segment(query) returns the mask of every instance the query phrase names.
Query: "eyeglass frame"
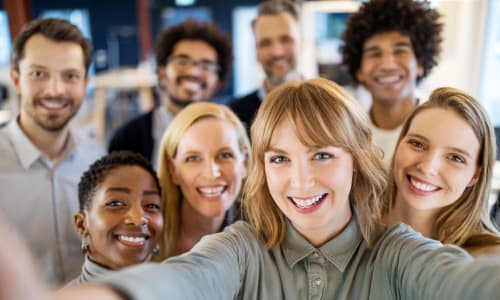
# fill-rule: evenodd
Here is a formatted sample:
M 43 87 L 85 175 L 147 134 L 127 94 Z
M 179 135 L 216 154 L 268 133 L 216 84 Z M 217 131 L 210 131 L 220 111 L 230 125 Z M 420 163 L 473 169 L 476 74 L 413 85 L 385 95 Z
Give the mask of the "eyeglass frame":
M 200 60 L 196 60 L 187 55 L 182 54 L 178 55 L 172 55 L 167 58 L 167 65 L 172 62 L 175 66 L 181 69 L 186 69 L 191 66 L 195 66 L 206 72 L 210 72 L 217 73 L 219 72 L 221 68 L 219 64 L 215 62 L 208 60 L 204 59 Z

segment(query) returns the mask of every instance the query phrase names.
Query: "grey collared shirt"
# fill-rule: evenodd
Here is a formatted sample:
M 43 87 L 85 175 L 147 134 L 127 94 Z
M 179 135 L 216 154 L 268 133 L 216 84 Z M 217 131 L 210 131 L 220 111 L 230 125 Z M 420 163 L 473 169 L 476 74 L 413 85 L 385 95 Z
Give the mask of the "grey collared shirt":
M 63 283 L 76 277 L 81 270 L 83 259 L 81 252 L 81 243 L 74 227 L 73 214 L 79 210 L 77 185 L 82 174 L 94 160 L 103 153 L 102 149 L 84 142 L 71 134 L 61 159 L 56 162 L 52 162 L 37 149 L 21 129 L 18 124 L 17 120 L 14 120 L 0 130 L 0 213 L 17 228 L 28 244 L 38 263 L 44 278 L 51 283 Z
M 226 228 L 225 232 L 205 237 L 188 253 L 168 260 L 162 265 L 146 264 L 116 273 L 101 281 L 128 295 L 130 299 L 152 300 L 157 299 L 228 299 L 265 300 L 288 299 L 292 300 L 315 299 L 419 299 L 496 299 L 500 293 L 500 264 L 499 259 L 475 262 L 464 250 L 454 246 L 442 246 L 439 242 L 425 238 L 405 225 L 399 225 L 386 231 L 371 249 L 367 248 L 362 238 L 357 221 L 354 217 L 342 233 L 319 248 L 312 247 L 290 224 L 287 228 L 286 239 L 281 245 L 267 250 L 257 238 L 249 224 L 240 222 Z

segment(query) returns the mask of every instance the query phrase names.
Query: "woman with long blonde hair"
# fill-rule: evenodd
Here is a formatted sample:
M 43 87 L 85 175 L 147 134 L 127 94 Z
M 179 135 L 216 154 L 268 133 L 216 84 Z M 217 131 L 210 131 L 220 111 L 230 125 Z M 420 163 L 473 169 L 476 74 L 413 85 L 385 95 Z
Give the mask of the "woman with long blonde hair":
M 172 256 L 186 252 L 205 235 L 218 232 L 240 218 L 238 199 L 250 162 L 249 156 L 250 146 L 244 127 L 234 113 L 227 106 L 206 102 L 201 102 L 190 105 L 181 111 L 167 128 L 162 139 L 158 166 L 159 178 L 163 190 L 162 199 L 164 205 L 165 219 L 164 232 L 160 244 L 160 255 L 153 259 L 160 261 Z
M 491 223 L 488 212 L 488 204 L 494 163 L 496 159 L 496 146 L 493 128 L 486 112 L 479 102 L 471 96 L 457 89 L 451 88 L 439 88 L 432 93 L 429 100 L 417 108 L 410 116 L 402 128 L 393 160 L 387 194 L 387 204 L 385 210 L 385 219 L 389 224 L 400 222 L 408 224 L 425 236 L 447 243 L 455 244 L 463 247 L 473 254 L 492 253 L 500 254 L 500 240 L 499 233 Z

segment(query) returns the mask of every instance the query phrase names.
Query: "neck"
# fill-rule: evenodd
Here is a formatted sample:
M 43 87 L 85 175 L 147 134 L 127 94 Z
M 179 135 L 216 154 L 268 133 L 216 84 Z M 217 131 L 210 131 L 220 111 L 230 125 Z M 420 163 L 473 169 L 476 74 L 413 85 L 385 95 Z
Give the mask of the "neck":
M 387 225 L 393 225 L 397 223 L 404 223 L 411 226 L 414 230 L 422 234 L 423 236 L 431 238 L 435 238 L 434 223 L 436 215 L 436 212 L 427 210 L 419 210 L 415 209 L 409 205 L 407 205 L 405 200 L 397 198 L 395 202 L 395 207 L 390 211 L 388 216 L 384 219 Z
M 219 232 L 225 217 L 225 213 L 215 217 L 207 217 L 199 213 L 189 204 L 187 200 L 182 199 L 181 210 L 181 219 L 180 240 L 177 254 L 180 254 L 190 250 L 203 236 Z
M 35 124 L 32 119 L 19 117 L 18 121 L 20 127 L 27 136 L 36 147 L 51 160 L 56 160 L 61 157 L 63 153 L 69 137 L 69 130 L 68 126 L 60 130 L 56 131 L 50 131 L 46 130 Z
M 374 100 L 370 109 L 369 113 L 373 124 L 377 127 L 381 129 L 385 129 L 389 130 L 394 129 L 402 125 L 406 119 L 416 107 L 418 103 L 417 99 L 413 97 L 400 101 L 396 101 L 395 103 L 387 104 L 386 101 L 380 101 Z

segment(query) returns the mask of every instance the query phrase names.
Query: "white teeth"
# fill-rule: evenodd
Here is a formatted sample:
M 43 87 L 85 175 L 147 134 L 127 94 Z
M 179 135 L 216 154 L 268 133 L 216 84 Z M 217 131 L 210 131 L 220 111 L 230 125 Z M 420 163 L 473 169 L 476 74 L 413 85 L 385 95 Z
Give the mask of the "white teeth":
M 427 192 L 436 190 L 437 188 L 436 186 L 422 183 L 417 181 L 412 178 L 414 177 L 410 177 L 410 181 L 411 183 L 416 189 Z
M 40 102 L 44 105 L 42 106 L 44 106 L 51 109 L 59 109 L 64 107 L 65 105 L 65 103 L 60 101 L 56 101 L 45 100 L 43 101 Z
M 187 89 L 191 90 L 192 91 L 200 90 L 201 88 L 201 86 L 200 82 L 196 81 L 186 80 L 186 79 L 182 81 L 182 85 Z
M 132 243 L 144 243 L 146 239 L 145 237 L 133 237 L 129 236 L 119 235 L 118 238 L 120 240 L 126 241 Z
M 393 83 L 397 82 L 400 78 L 400 76 L 395 75 L 393 76 L 388 76 L 380 77 L 376 80 L 380 83 L 384 84 L 389 83 Z
M 198 189 L 203 196 L 210 197 L 215 197 L 221 195 L 225 188 L 224 186 L 220 186 L 216 187 L 210 187 L 198 188 Z
M 318 201 L 322 199 L 325 194 L 323 194 L 307 199 L 299 199 L 294 197 L 290 197 L 295 204 L 300 208 L 307 208 L 311 207 L 317 203 Z

